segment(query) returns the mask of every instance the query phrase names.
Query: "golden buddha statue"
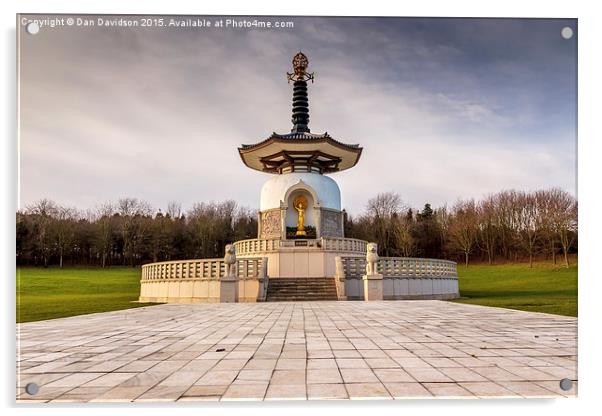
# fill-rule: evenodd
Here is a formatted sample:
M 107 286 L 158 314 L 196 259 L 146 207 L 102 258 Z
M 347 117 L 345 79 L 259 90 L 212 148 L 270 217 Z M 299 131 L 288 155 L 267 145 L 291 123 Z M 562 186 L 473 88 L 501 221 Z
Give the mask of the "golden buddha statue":
M 307 206 L 307 199 L 303 195 L 299 195 L 301 196 L 296 197 L 293 203 L 294 208 L 298 211 L 298 223 L 297 227 L 296 236 L 306 236 L 304 225 L 304 213 Z

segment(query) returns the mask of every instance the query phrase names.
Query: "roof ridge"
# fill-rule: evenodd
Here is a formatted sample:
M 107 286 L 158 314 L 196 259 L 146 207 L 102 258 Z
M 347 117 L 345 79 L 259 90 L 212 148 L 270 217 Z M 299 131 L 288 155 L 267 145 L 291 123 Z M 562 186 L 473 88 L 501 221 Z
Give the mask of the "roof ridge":
M 333 142 L 339 145 L 349 148 L 358 148 L 361 146 L 358 144 L 350 144 L 344 143 L 333 138 L 326 132 L 319 134 L 303 132 L 300 132 L 281 134 L 273 132 L 269 137 L 261 141 L 254 144 L 242 144 L 241 147 L 243 149 L 247 149 L 257 147 L 271 140 L 308 140 L 308 141 L 325 139 Z

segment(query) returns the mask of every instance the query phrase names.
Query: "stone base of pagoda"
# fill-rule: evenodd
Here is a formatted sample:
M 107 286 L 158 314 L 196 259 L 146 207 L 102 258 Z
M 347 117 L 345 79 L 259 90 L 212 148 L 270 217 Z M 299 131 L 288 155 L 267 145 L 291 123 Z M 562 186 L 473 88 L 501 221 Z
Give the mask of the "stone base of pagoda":
M 290 240 L 268 239 L 255 239 L 239 241 L 234 243 L 237 257 L 241 259 L 248 257 L 264 257 L 268 259 L 268 266 L 267 275 L 271 278 L 318 278 L 333 277 L 336 273 L 335 257 L 339 256 L 352 257 L 364 257 L 366 250 L 366 242 L 362 240 L 334 237 L 325 237 L 318 239 L 300 239 Z

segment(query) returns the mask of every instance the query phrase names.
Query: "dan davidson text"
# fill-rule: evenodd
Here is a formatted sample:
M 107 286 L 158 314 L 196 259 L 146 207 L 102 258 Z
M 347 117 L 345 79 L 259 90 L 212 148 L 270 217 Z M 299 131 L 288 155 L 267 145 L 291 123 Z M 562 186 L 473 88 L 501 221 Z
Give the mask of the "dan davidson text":
M 215 19 L 184 17 L 178 18 L 148 17 L 105 17 L 86 18 L 78 17 L 68 20 L 80 27 L 157 27 L 180 28 L 247 28 L 251 29 L 256 28 L 294 28 L 294 21 L 278 21 L 264 20 L 252 18 L 221 18 Z

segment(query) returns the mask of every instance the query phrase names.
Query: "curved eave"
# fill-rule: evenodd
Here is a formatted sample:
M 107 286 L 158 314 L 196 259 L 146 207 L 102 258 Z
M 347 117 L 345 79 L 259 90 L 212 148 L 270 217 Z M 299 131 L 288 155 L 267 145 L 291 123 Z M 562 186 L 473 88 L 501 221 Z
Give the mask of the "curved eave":
M 279 138 L 272 137 L 259 143 L 252 145 L 244 145 L 238 149 L 240 157 L 245 165 L 249 168 L 264 172 L 264 166 L 261 159 L 283 151 L 305 152 L 319 151 L 323 153 L 341 158 L 337 171 L 341 171 L 351 168 L 357 164 L 360 158 L 363 149 L 357 145 L 347 145 L 337 141 L 329 137 L 314 138 L 310 139 L 306 138 L 301 139 Z

